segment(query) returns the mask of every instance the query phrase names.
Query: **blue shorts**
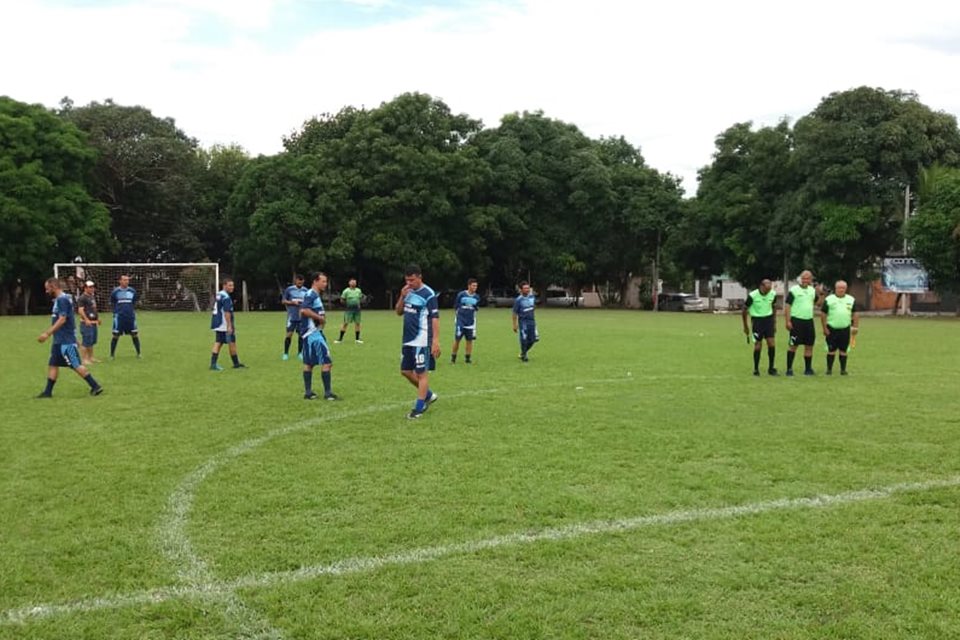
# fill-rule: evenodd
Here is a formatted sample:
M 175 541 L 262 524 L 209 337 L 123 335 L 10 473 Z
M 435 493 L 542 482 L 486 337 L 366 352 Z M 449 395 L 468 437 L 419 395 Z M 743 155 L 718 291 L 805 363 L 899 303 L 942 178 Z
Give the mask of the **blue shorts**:
M 464 328 L 458 322 L 455 326 L 455 340 L 465 339 L 468 341 L 474 341 L 476 338 L 476 327 Z
M 314 332 L 305 338 L 302 351 L 303 363 L 308 366 L 329 365 L 333 362 L 330 356 L 328 346 L 322 334 L 318 332 Z
M 114 335 L 137 334 L 138 330 L 135 317 L 122 317 L 115 315 L 113 318 L 113 325 L 112 332 Z
M 435 360 L 432 355 L 429 347 L 423 347 L 403 346 L 401 357 L 401 371 L 413 371 L 418 374 L 422 374 L 435 369 Z
M 223 331 L 215 331 L 215 342 L 222 344 L 231 344 L 236 342 L 236 337 L 235 333 L 230 333 Z
M 98 326 L 94 324 L 89 326 L 85 325 L 80 325 L 81 345 L 86 348 L 91 348 L 97 343 L 98 335 Z
M 51 354 L 48 362 L 49 366 L 64 367 L 75 369 L 81 366 L 81 361 L 78 349 L 75 343 L 69 344 L 55 344 L 51 345 Z
M 286 332 L 291 333 L 295 332 L 299 334 L 301 326 L 301 321 L 299 318 L 293 319 L 288 318 L 286 324 Z
M 520 323 L 518 329 L 519 338 L 521 343 L 526 343 L 531 344 L 539 341 L 539 334 L 535 323 Z

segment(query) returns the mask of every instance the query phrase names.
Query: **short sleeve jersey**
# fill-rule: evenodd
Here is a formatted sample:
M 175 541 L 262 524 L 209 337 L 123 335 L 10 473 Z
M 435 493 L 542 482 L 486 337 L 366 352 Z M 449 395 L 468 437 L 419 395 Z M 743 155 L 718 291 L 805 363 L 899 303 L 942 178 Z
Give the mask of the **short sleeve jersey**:
M 59 345 L 76 344 L 76 334 L 75 315 L 72 298 L 68 293 L 62 293 L 54 299 L 51 315 L 51 325 L 55 324 L 60 317 L 66 318 L 64 324 L 53 333 L 54 344 Z
M 233 317 L 231 318 L 234 331 L 236 328 L 236 319 L 234 313 L 234 307 L 232 299 L 229 294 L 225 290 L 221 290 L 217 295 L 214 306 L 211 324 L 211 329 L 219 332 L 224 332 L 228 330 L 227 320 L 225 315 L 228 311 Z
M 322 300 L 319 293 L 311 287 L 307 292 L 300 307 L 301 309 L 309 309 L 320 316 L 325 318 L 325 311 Z M 322 329 L 314 319 L 306 316 L 301 316 L 301 335 L 305 338 L 310 335 L 321 331 Z
M 341 297 L 344 301 L 346 308 L 353 310 L 359 309 L 361 307 L 362 291 L 360 288 L 347 288 L 341 293 Z
M 842 298 L 832 294 L 825 299 L 821 310 L 826 314 L 828 327 L 839 329 L 844 329 L 850 327 L 852 323 L 852 316 L 857 310 L 854 297 L 850 295 L 844 295 Z
M 135 303 L 137 299 L 137 291 L 132 287 L 115 287 L 111 294 L 111 301 L 114 314 L 122 318 L 127 318 L 131 319 L 135 318 Z
M 536 299 L 531 293 L 530 295 L 521 295 L 517 297 L 513 306 L 513 314 L 518 317 L 519 322 L 527 324 L 535 323 L 535 305 Z
M 811 286 L 803 287 L 799 285 L 794 285 L 790 290 L 784 303 L 791 305 L 790 317 L 794 319 L 808 320 L 813 319 L 814 310 L 814 306 L 816 299 L 816 290 Z
M 285 290 L 283 296 L 284 301 L 300 300 L 301 304 L 310 289 L 305 287 L 298 287 L 295 285 L 290 285 Z M 289 321 L 296 321 L 300 320 L 300 306 L 290 305 L 286 307 Z
M 454 304 L 456 311 L 456 323 L 462 328 L 471 329 L 476 327 L 476 317 L 480 299 L 479 295 L 476 293 L 471 294 L 468 290 L 463 290 L 458 294 Z
M 86 318 L 92 321 L 98 318 L 97 306 L 95 296 L 84 293 L 79 297 L 77 305 L 78 311 L 82 309 L 81 314 L 85 314 Z
M 438 299 L 433 289 L 424 284 L 418 289 L 409 291 L 404 300 L 403 333 L 403 346 L 425 347 L 430 345 L 433 337 L 432 332 L 432 319 L 439 318 Z
M 773 306 L 776 298 L 776 294 L 775 290 L 771 288 L 766 294 L 761 294 L 758 289 L 750 291 L 745 303 L 751 317 L 758 318 L 769 317 L 773 315 Z

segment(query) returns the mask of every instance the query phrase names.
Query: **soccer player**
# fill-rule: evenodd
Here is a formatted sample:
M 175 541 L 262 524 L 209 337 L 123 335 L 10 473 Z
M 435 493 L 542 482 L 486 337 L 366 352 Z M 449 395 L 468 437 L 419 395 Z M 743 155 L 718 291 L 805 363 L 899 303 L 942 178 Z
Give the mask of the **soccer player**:
M 141 358 L 141 348 L 136 318 L 135 304 L 138 299 L 138 295 L 135 289 L 129 286 L 130 278 L 126 273 L 119 277 L 119 286 L 114 288 L 110 296 L 113 312 L 112 338 L 110 348 L 110 358 L 114 360 L 116 347 L 120 336 L 126 334 L 130 335 L 137 354 L 137 358 Z
M 839 350 L 840 374 L 847 375 L 847 352 L 852 336 L 858 334 L 859 314 L 854 297 L 846 294 L 848 284 L 844 280 L 836 281 L 834 293 L 826 297 L 821 308 L 821 323 L 828 349 L 826 374 L 831 376 L 835 358 Z
M 476 317 L 480 298 L 477 293 L 478 281 L 471 277 L 467 282 L 467 288 L 458 294 L 453 305 L 456 310 L 455 319 L 455 334 L 451 357 L 451 364 L 456 362 L 459 347 L 462 338 L 466 340 L 465 363 L 470 364 L 472 355 L 473 343 L 476 338 Z
M 286 332 L 282 360 L 287 361 L 289 357 L 289 350 L 293 334 L 296 333 L 298 342 L 297 353 L 302 358 L 302 350 L 301 319 L 300 310 L 302 302 L 309 289 L 303 286 L 305 278 L 300 274 L 295 274 L 292 285 L 288 286 L 284 292 L 282 302 L 287 311 Z
M 235 317 L 233 302 L 231 296 L 235 288 L 233 280 L 226 277 L 222 282 L 222 290 L 218 292 L 212 314 L 211 328 L 215 333 L 215 340 L 213 344 L 210 363 L 210 369 L 214 371 L 222 371 L 223 369 L 217 362 L 222 345 L 227 344 L 232 361 L 234 370 L 247 367 L 239 361 L 236 342 Z
M 78 299 L 78 309 L 81 322 L 80 328 L 81 340 L 80 352 L 82 357 L 83 364 L 87 365 L 99 362 L 94 356 L 93 350 L 98 338 L 98 328 L 101 322 L 98 314 L 95 296 L 95 283 L 89 279 L 85 284 L 84 290 Z
M 333 393 L 331 375 L 332 361 L 323 331 L 326 319 L 321 295 L 326 289 L 328 278 L 322 271 L 312 276 L 311 284 L 300 308 L 303 332 L 303 363 L 304 399 L 315 400 L 319 396 L 312 389 L 313 367 L 321 365 L 321 378 L 323 383 L 325 400 L 336 401 L 340 398 Z
M 799 283 L 790 288 L 784 303 L 785 326 L 790 335 L 786 364 L 786 376 L 793 376 L 793 364 L 798 346 L 804 345 L 804 375 L 810 376 L 815 375 L 812 365 L 813 347 L 815 341 L 814 318 L 814 312 L 819 301 L 818 295 L 819 291 L 812 286 L 813 274 L 808 270 L 804 270 L 799 276 Z
M 341 293 L 340 300 L 345 306 L 344 318 L 339 337 L 335 342 L 338 344 L 342 343 L 348 324 L 353 323 L 355 331 L 355 340 L 356 344 L 363 344 L 361 337 L 361 307 L 362 291 L 357 286 L 357 282 L 356 278 L 350 278 L 348 288 Z
M 48 366 L 48 376 L 45 389 L 36 397 L 41 398 L 51 398 L 54 386 L 58 377 L 59 367 L 70 367 L 90 385 L 90 395 L 96 396 L 102 393 L 103 389 L 84 366 L 81 361 L 76 342 L 75 315 L 71 296 L 63 291 L 63 283 L 57 278 L 50 278 L 45 281 L 45 291 L 53 300 L 51 326 L 38 336 L 38 342 L 43 343 L 52 336 L 53 340 Z
M 519 357 L 522 362 L 528 362 L 528 352 L 540 338 L 536 325 L 535 316 L 535 307 L 536 299 L 531 292 L 531 288 L 528 282 L 520 282 L 520 294 L 515 300 L 512 312 L 513 332 L 518 333 L 521 351 Z
M 401 374 L 414 386 L 419 390 L 414 407 L 408 415 L 408 419 L 419 419 L 431 404 L 438 399 L 438 394 L 429 389 L 429 372 L 435 369 L 435 359 L 440 355 L 439 332 L 439 312 L 437 296 L 432 288 L 423 283 L 421 268 L 415 264 L 410 264 L 405 269 L 405 285 L 402 289 L 395 307 L 396 314 L 403 317 L 403 333 L 401 357 Z
M 772 282 L 768 279 L 763 279 L 758 288 L 749 292 L 742 314 L 743 330 L 748 337 L 752 334 L 754 344 L 753 354 L 754 370 L 753 375 L 760 376 L 759 365 L 761 356 L 762 340 L 766 340 L 769 365 L 768 374 L 775 377 L 779 373 L 774 365 L 775 361 L 775 333 L 776 329 L 775 318 L 776 313 L 775 306 L 776 293 L 772 287 Z M 751 318 L 752 327 L 748 328 L 747 319 L 748 313 Z

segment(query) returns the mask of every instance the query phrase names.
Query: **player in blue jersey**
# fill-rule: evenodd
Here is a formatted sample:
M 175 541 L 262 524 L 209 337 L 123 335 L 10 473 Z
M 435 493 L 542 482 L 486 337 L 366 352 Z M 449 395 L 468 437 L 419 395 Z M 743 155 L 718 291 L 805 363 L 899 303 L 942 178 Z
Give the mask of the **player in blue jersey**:
M 332 390 L 332 360 L 323 330 L 326 320 L 321 294 L 325 291 L 328 280 L 327 275 L 320 271 L 312 276 L 311 285 L 306 294 L 299 309 L 303 342 L 303 363 L 304 399 L 313 400 L 319 397 L 312 389 L 313 368 L 319 365 L 321 369 L 321 378 L 323 383 L 325 400 L 335 401 L 340 399 Z
M 429 406 L 438 399 L 438 395 L 429 389 L 429 372 L 435 368 L 435 359 L 440 355 L 439 332 L 439 313 L 437 296 L 431 288 L 423 283 L 421 270 L 418 265 L 412 264 L 405 268 L 405 285 L 401 291 L 394 311 L 403 318 L 403 335 L 401 357 L 401 374 L 418 389 L 418 396 L 413 409 L 407 416 L 411 419 L 420 418 Z
M 294 333 L 296 333 L 298 342 L 297 353 L 302 358 L 302 346 L 300 306 L 309 289 L 303 286 L 305 278 L 299 274 L 295 274 L 292 285 L 287 287 L 284 292 L 282 302 L 287 311 L 286 330 L 282 360 L 287 361 L 289 357 L 289 350 Z
M 38 342 L 43 343 L 52 336 L 53 340 L 48 366 L 48 376 L 45 389 L 36 397 L 41 398 L 51 398 L 54 386 L 58 377 L 59 367 L 70 367 L 90 385 L 90 394 L 95 396 L 103 393 L 103 388 L 97 382 L 81 362 L 76 340 L 75 314 L 71 296 L 63 291 L 63 283 L 57 278 L 50 278 L 45 281 L 45 290 L 53 299 L 51 326 L 38 336 Z
M 215 340 L 213 344 L 210 363 L 210 369 L 214 371 L 222 371 L 223 369 L 217 362 L 222 345 L 227 344 L 232 361 L 234 370 L 247 367 L 239 361 L 237 350 L 234 306 L 231 295 L 235 287 L 233 280 L 226 277 L 222 282 L 222 289 L 217 295 L 212 313 L 211 328 L 215 333 Z
M 470 365 L 473 347 L 477 332 L 476 319 L 480 298 L 477 293 L 478 283 L 476 279 L 470 278 L 467 282 L 467 288 L 457 294 L 454 304 L 455 312 L 455 333 L 451 356 L 451 364 L 456 362 L 459 347 L 462 339 L 466 340 L 465 358 L 464 362 Z
M 520 358 L 522 362 L 528 362 L 528 352 L 539 339 L 535 318 L 535 307 L 536 299 L 531 293 L 531 288 L 528 282 L 521 282 L 520 287 L 521 294 L 516 298 L 512 311 L 513 331 L 519 335 L 520 349 Z
M 119 286 L 114 288 L 110 296 L 113 312 L 112 338 L 110 348 L 110 358 L 114 359 L 117 344 L 120 336 L 127 334 L 131 336 L 138 358 L 142 356 L 136 317 L 135 305 L 138 299 L 138 295 L 135 289 L 129 286 L 130 278 L 126 273 L 119 277 Z

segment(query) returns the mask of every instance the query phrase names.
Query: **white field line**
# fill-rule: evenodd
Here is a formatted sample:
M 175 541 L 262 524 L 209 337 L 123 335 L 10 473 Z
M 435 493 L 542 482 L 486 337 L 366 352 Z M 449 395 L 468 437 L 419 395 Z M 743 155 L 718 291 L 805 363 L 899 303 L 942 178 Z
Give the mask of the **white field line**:
M 220 601 L 237 590 L 267 588 L 311 580 L 325 576 L 341 576 L 373 571 L 386 567 L 418 564 L 446 557 L 533 543 L 578 539 L 589 536 L 629 532 L 644 528 L 737 518 L 784 510 L 819 509 L 884 499 L 899 494 L 960 487 L 960 475 L 947 478 L 799 498 L 787 498 L 721 507 L 671 511 L 666 513 L 615 520 L 602 520 L 516 533 L 460 543 L 420 548 L 387 555 L 351 558 L 329 564 L 306 567 L 290 571 L 254 574 L 227 581 L 218 581 L 190 586 L 171 587 L 57 603 L 40 604 L 4 611 L 0 616 L 0 625 L 92 611 L 161 603 L 177 599 L 208 600 Z

